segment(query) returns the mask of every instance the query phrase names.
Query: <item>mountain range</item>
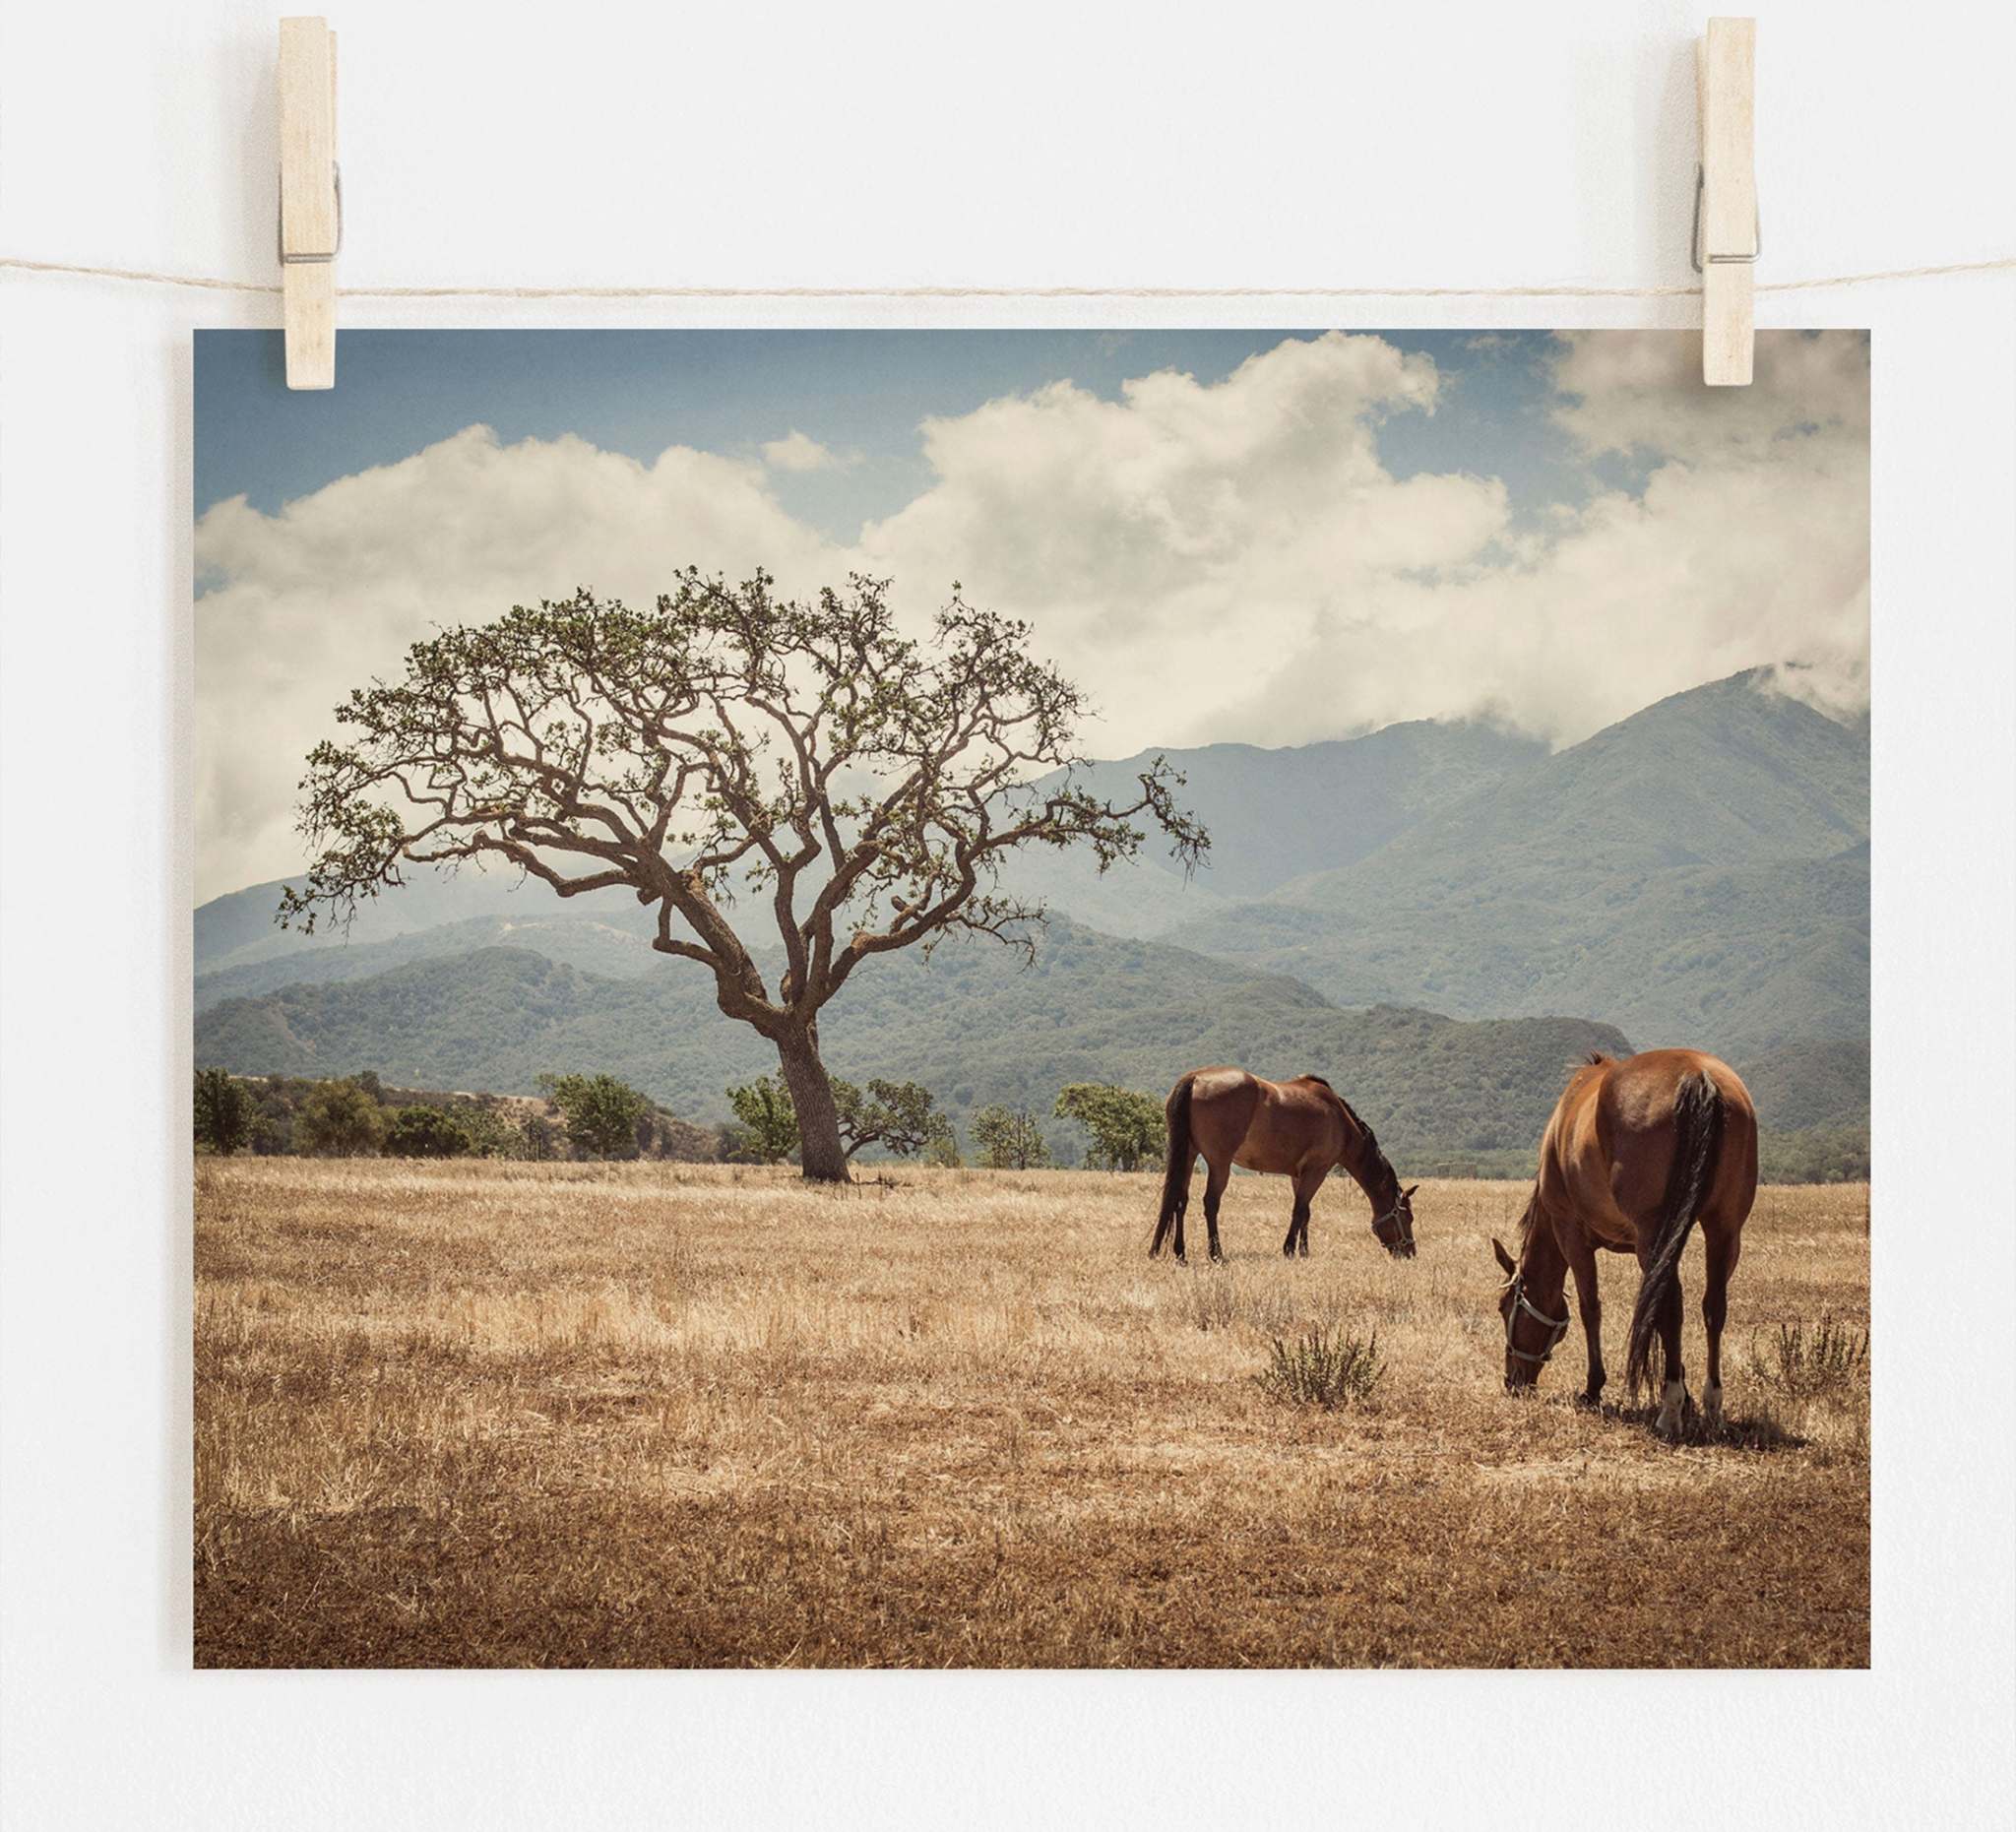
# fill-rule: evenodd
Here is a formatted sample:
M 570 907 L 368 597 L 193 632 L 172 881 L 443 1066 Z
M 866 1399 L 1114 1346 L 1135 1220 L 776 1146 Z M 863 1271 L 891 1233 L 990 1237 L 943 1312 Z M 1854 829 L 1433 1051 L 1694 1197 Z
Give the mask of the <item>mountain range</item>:
M 1306 873 L 1239 906 L 1187 919 L 1165 932 L 1185 947 L 1301 977 L 1340 1004 L 1406 998 L 1460 1017 L 1575 1010 L 1620 1026 L 1640 1047 L 1687 1042 L 1740 1058 L 1802 1041 L 1867 1038 L 1868 742 L 1866 728 L 1837 723 L 1750 672 L 1669 698 L 1481 791 L 1429 813 L 1362 857 Z
M 1084 853 L 1036 849 L 1013 858 L 1002 876 L 1006 888 L 1026 899 L 1039 899 L 1110 933 L 1141 936 L 1166 933 L 1180 924 L 1265 897 L 1319 868 L 1339 869 L 1368 856 L 1429 816 L 1501 787 L 1546 758 L 1545 745 L 1483 724 L 1422 722 L 1395 725 L 1361 737 L 1270 750 L 1239 743 L 1140 753 L 1126 760 L 1095 763 L 1076 777 L 1090 790 L 1121 804 L 1138 792 L 1139 778 L 1159 756 L 1183 779 L 1175 798 L 1202 822 L 1213 840 L 1207 860 L 1188 876 L 1169 861 L 1151 831 L 1136 860 L 1102 873 Z
M 989 1100 L 1046 1105 L 1063 1082 L 1099 1078 L 1159 1090 L 1198 1061 L 1236 1060 L 1277 1075 L 1324 1071 L 1361 1105 L 1393 1145 L 1435 1162 L 1531 1147 L 1569 1061 L 1587 1049 L 1689 1042 L 1730 1056 L 1750 1082 L 1770 1128 L 1858 1127 L 1867 1116 L 1868 744 L 1866 726 L 1837 723 L 1751 672 L 1673 696 L 1559 752 L 1482 724 L 1407 724 L 1349 740 L 1276 750 L 1229 744 L 1166 753 L 1213 839 L 1210 863 L 1187 880 L 1154 851 L 1102 876 L 1084 859 L 1045 852 L 1014 862 L 1007 887 L 1056 911 L 1030 969 L 992 942 L 948 940 L 928 962 L 911 952 L 868 964 L 821 1022 L 835 1072 L 923 1079 L 959 1113 Z M 366 1068 L 419 1084 L 526 1092 L 544 1070 L 610 1069 L 696 1118 L 723 1114 L 724 1083 L 773 1066 L 760 1040 L 717 1013 L 706 974 L 653 952 L 648 915 L 622 890 L 561 903 L 538 886 L 471 870 L 415 882 L 366 905 L 346 936 L 277 929 L 277 883 L 220 898 L 196 913 L 197 1059 L 248 1073 L 336 1074 Z M 1146 756 L 1090 767 L 1100 792 L 1122 794 Z

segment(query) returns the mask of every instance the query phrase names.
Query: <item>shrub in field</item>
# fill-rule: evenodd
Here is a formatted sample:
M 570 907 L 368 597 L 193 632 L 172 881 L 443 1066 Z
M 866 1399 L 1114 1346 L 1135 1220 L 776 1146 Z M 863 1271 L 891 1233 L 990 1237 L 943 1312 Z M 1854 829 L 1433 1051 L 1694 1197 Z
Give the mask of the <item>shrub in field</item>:
M 1026 1108 L 1011 1109 L 1000 1106 L 986 1106 L 976 1111 L 968 1126 L 982 1163 L 989 1169 L 1024 1169 L 1047 1168 L 1052 1160 L 1038 1119 Z
M 1364 1339 L 1342 1329 L 1313 1328 L 1296 1338 L 1272 1340 L 1268 1364 L 1255 1378 L 1264 1393 L 1283 1402 L 1333 1410 L 1348 1403 L 1362 1403 L 1370 1398 L 1385 1370 L 1376 1354 L 1377 1332 Z
M 540 1086 L 565 1121 L 569 1143 L 581 1157 L 605 1160 L 629 1160 L 640 1156 L 638 1125 L 650 1115 L 652 1105 L 648 1098 L 617 1078 L 606 1074 L 590 1075 L 541 1075 Z
M 537 1160 L 554 1156 L 551 1121 L 535 1113 L 527 1113 L 522 1122 L 514 1117 L 495 1096 L 477 1095 L 434 1110 L 443 1112 L 467 1135 L 469 1155 L 495 1159 Z M 542 1149 L 532 1137 L 535 1127 L 545 1138 Z
M 783 1163 L 798 1149 L 798 1125 L 788 1090 L 782 1078 L 765 1075 L 748 1084 L 728 1087 L 726 1094 L 740 1132 L 731 1149 L 735 1158 L 767 1164 Z
M 1869 1332 L 1838 1321 L 1829 1313 L 1809 1333 L 1803 1324 L 1779 1324 L 1775 1339 L 1763 1342 L 1753 1336 L 1750 1356 L 1755 1373 L 1768 1384 L 1794 1398 L 1812 1398 L 1852 1383 L 1865 1367 L 1869 1345 Z
M 951 1121 L 936 1109 L 932 1093 L 916 1082 L 898 1083 L 879 1078 L 870 1080 L 864 1090 L 848 1081 L 835 1079 L 834 1088 L 846 1155 L 850 1161 L 859 1150 L 872 1145 L 901 1158 L 913 1157 L 951 1137 Z
M 1166 1128 L 1163 1103 L 1151 1096 L 1108 1084 L 1074 1083 L 1060 1091 L 1053 1108 L 1054 1116 L 1075 1120 L 1087 1131 L 1092 1144 L 1087 1156 L 1088 1168 L 1118 1171 L 1136 1171 L 1145 1164 L 1159 1163 L 1166 1148 Z
M 535 1112 L 526 1116 L 517 1128 L 517 1154 L 529 1162 L 547 1162 L 557 1157 L 559 1150 L 559 1136 L 549 1119 Z M 515 1155 L 508 1151 L 500 1155 Z
M 360 1156 L 377 1150 L 384 1136 L 386 1123 L 383 1109 L 371 1092 L 357 1079 L 317 1083 L 297 1108 L 293 1125 L 296 1148 L 310 1155 Z
M 837 1076 L 832 1082 L 845 1159 L 850 1162 L 865 1147 L 876 1146 L 896 1157 L 907 1158 L 934 1149 L 957 1152 L 950 1121 L 936 1109 L 932 1094 L 918 1083 L 871 1079 L 864 1088 Z M 741 1131 L 738 1150 L 763 1163 L 779 1163 L 798 1153 L 800 1130 L 788 1085 L 780 1077 L 764 1076 L 749 1084 L 729 1087 L 725 1092 Z
M 476 1145 L 469 1130 L 454 1117 L 438 1108 L 423 1106 L 407 1106 L 394 1110 L 386 1130 L 383 1149 L 387 1155 L 413 1158 L 447 1158 L 472 1155 Z

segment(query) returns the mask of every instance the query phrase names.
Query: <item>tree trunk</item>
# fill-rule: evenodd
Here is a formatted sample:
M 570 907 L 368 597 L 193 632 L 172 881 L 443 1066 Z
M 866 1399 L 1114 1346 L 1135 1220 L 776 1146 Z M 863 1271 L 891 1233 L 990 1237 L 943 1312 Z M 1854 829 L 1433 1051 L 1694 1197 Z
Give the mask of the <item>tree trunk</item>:
M 844 1181 L 849 1177 L 848 1160 L 840 1134 L 839 1117 L 830 1080 L 820 1059 L 815 1034 L 809 1030 L 788 1030 L 776 1038 L 782 1073 L 791 1096 L 799 1133 L 802 1173 L 807 1180 Z

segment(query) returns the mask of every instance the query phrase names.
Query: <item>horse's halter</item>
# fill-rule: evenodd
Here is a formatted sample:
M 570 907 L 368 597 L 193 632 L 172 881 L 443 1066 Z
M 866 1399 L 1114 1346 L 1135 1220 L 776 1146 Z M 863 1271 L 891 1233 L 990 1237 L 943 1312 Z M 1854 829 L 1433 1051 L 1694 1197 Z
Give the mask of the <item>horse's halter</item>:
M 1393 1208 L 1373 1221 L 1372 1230 L 1380 1244 L 1391 1250 L 1401 1247 L 1412 1249 L 1415 1244 L 1411 1216 L 1404 1198 L 1397 1201 Z M 1390 1240 L 1383 1232 L 1390 1224 L 1395 1231 Z
M 1544 1365 L 1569 1328 L 1569 1317 L 1565 1314 L 1559 1319 L 1550 1318 L 1537 1308 L 1525 1295 L 1523 1274 L 1515 1274 L 1509 1283 L 1512 1302 L 1506 1313 L 1506 1353 L 1515 1358 L 1538 1366 Z M 1538 1354 L 1520 1350 L 1513 1346 L 1513 1335 L 1517 1320 L 1523 1310 L 1549 1332 L 1544 1348 Z

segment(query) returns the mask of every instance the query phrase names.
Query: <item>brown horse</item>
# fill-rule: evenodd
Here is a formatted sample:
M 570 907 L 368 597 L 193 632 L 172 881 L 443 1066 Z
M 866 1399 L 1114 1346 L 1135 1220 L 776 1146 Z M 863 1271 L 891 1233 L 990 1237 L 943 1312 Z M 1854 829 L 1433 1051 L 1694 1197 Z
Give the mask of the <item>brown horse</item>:
M 1341 1165 L 1358 1183 L 1372 1203 L 1374 1235 L 1395 1257 L 1412 1258 L 1416 1252 L 1411 1199 L 1417 1184 L 1403 1190 L 1371 1130 L 1324 1079 L 1310 1074 L 1286 1083 L 1274 1083 L 1235 1068 L 1214 1067 L 1189 1071 L 1178 1080 L 1166 1104 L 1168 1150 L 1161 1210 L 1150 1252 L 1156 1257 L 1170 1233 L 1175 1260 L 1185 1260 L 1184 1218 L 1195 1158 L 1201 1151 L 1209 1169 L 1204 1201 L 1211 1259 L 1223 1260 L 1218 1222 L 1221 1200 L 1232 1167 L 1292 1176 L 1294 1204 L 1283 1254 L 1307 1256 L 1310 1202 L 1333 1168 Z
M 1523 1219 L 1519 1262 L 1494 1238 L 1493 1251 L 1506 1280 L 1498 1302 L 1506 1339 L 1505 1380 L 1508 1391 L 1531 1387 L 1568 1327 L 1563 1279 L 1573 1270 L 1589 1357 L 1584 1404 L 1596 1405 L 1605 1383 L 1596 1250 L 1635 1253 L 1642 1274 L 1628 1336 L 1627 1377 L 1634 1393 L 1645 1376 L 1655 1336 L 1664 1346 L 1664 1385 L 1656 1428 L 1669 1438 L 1678 1432 L 1687 1397 L 1681 1352 L 1682 1303 L 1677 1265 L 1697 1218 L 1706 1247 L 1706 1280 L 1702 1307 L 1709 1350 L 1703 1405 L 1710 1423 L 1719 1422 L 1722 1409 L 1721 1347 L 1731 1278 L 1757 1184 L 1757 1131 L 1753 1102 L 1738 1075 L 1719 1058 L 1689 1049 L 1659 1049 L 1618 1060 L 1597 1052 L 1571 1076 L 1542 1138 L 1537 1182 Z

